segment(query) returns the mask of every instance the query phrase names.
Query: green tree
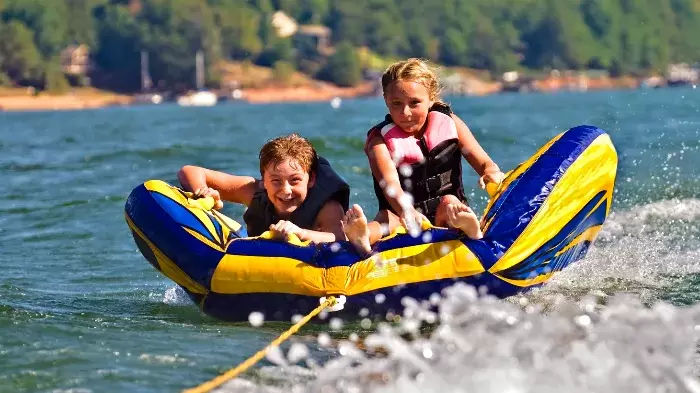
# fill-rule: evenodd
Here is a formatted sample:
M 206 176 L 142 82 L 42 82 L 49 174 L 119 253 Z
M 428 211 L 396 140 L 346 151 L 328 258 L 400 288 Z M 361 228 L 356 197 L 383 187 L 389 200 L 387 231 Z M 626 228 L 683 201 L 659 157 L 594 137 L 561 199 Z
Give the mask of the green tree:
M 108 0 L 64 0 L 67 8 L 67 20 L 71 22 L 66 24 L 67 29 L 66 34 L 66 40 L 68 43 L 87 44 L 93 52 L 96 48 L 97 40 L 93 14 L 95 7 L 104 4 Z
M 670 60 L 676 62 L 686 61 L 687 62 L 700 62 L 700 40 L 697 39 L 700 37 L 700 3 L 696 0 L 671 0 L 670 5 L 673 15 L 671 25 L 677 28 L 669 38 Z
M 44 82 L 43 89 L 49 91 L 57 93 L 62 93 L 68 90 L 70 86 L 61 68 L 60 58 L 57 56 L 50 60 L 46 66 L 44 77 Z
M 26 25 L 16 19 L 6 24 L 0 23 L 0 63 L 0 72 L 4 73 L 9 79 L 18 83 L 31 85 L 40 86 L 43 71 L 42 58 L 34 43 L 32 31 L 28 29 Z
M 120 91 L 133 91 L 140 88 L 140 50 L 146 49 L 141 38 L 140 25 L 124 5 L 105 5 L 96 8 L 95 13 L 97 21 L 97 35 L 98 48 L 93 55 L 98 71 L 93 79 L 98 85 Z
M 572 68 L 579 69 L 585 67 L 591 60 L 595 52 L 595 42 L 589 29 L 585 23 L 574 2 L 563 2 L 556 0 L 549 0 L 542 3 L 543 10 L 541 19 L 534 25 L 534 29 L 525 33 L 523 39 L 527 49 L 525 53 L 525 64 L 535 68 L 549 67 L 560 68 Z
M 287 37 L 287 38 L 276 37 L 271 40 L 256 59 L 256 63 L 260 65 L 269 67 L 279 61 L 290 62 L 294 61 L 294 48 L 292 44 L 292 39 Z
M 203 2 L 193 2 L 189 0 L 152 0 L 144 3 L 142 11 L 138 16 L 138 20 L 143 32 L 141 36 L 145 47 L 151 54 L 151 76 L 157 84 L 162 83 L 179 90 L 191 88 L 195 85 L 195 55 L 197 51 L 202 50 L 205 56 L 207 79 L 211 79 L 213 69 L 210 65 L 215 64 L 221 57 L 221 40 L 220 33 L 215 24 L 214 14 L 208 4 Z
M 21 0 L 7 0 L 0 17 L 5 21 L 16 20 L 20 21 L 28 27 L 34 34 L 34 40 L 40 52 L 45 58 L 49 58 L 59 53 L 67 44 L 67 27 L 68 13 L 65 1 Z
M 263 46 L 262 41 L 258 33 L 260 29 L 261 15 L 259 11 L 249 6 L 245 0 L 224 1 L 214 3 L 213 10 L 215 23 L 221 31 L 222 54 L 229 56 L 235 59 L 244 59 L 257 56 L 261 51 Z
M 347 42 L 343 42 L 338 45 L 334 54 L 330 56 L 326 65 L 321 70 L 318 76 L 320 78 L 334 83 L 341 86 L 351 86 L 356 84 L 360 81 L 362 77 L 361 73 L 360 62 L 353 46 Z

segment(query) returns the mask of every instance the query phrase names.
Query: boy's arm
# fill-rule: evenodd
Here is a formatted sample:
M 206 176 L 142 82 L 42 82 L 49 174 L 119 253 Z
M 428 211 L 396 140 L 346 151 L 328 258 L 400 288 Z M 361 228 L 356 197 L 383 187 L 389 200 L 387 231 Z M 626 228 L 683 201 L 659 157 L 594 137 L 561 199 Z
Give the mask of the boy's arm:
M 252 199 L 258 185 L 258 181 L 255 178 L 247 176 L 237 176 L 196 166 L 186 165 L 178 173 L 178 179 L 184 189 L 189 191 L 203 193 L 202 189 L 209 188 L 218 192 L 221 200 L 223 200 L 250 205 Z
M 456 124 L 459 142 L 462 154 L 468 162 L 480 177 L 479 184 L 481 188 L 485 188 L 485 182 L 491 182 L 500 183 L 503 179 L 504 175 L 498 166 L 489 156 L 481 146 L 471 132 L 466 124 L 456 115 L 451 115 Z
M 289 221 L 282 220 L 270 226 L 270 230 L 276 233 L 276 236 L 283 238 L 292 233 L 296 234 L 302 241 L 310 240 L 317 243 L 341 241 L 346 240 L 341 224 L 341 220 L 344 214 L 342 206 L 340 203 L 334 200 L 329 200 L 321 208 L 315 220 L 313 229 L 300 228 L 295 224 Z

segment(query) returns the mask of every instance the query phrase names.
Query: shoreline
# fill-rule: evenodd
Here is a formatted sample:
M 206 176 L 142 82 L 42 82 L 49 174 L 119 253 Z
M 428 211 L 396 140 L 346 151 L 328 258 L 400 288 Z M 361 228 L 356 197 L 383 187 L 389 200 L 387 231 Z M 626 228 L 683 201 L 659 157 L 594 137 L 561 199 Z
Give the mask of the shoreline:
M 77 88 L 66 94 L 52 94 L 44 93 L 36 94 L 29 88 L 0 88 L 0 112 L 43 111 L 92 109 L 114 106 L 140 105 L 135 95 L 126 95 L 89 88 Z M 335 98 L 352 98 L 381 95 L 381 90 L 376 82 L 367 81 L 352 87 L 340 87 L 324 82 L 316 82 L 307 85 L 293 86 L 276 86 L 241 88 L 241 97 L 236 100 L 253 104 L 295 102 L 314 102 L 329 101 Z M 633 77 L 611 78 L 588 78 L 584 80 L 579 77 L 566 76 L 558 78 L 551 77 L 532 81 L 525 91 L 532 92 L 581 91 L 595 91 L 639 88 L 644 86 L 643 81 Z M 468 88 L 457 90 L 458 95 L 482 96 L 515 91 L 499 82 L 485 82 L 475 78 L 468 81 Z M 230 95 L 219 95 L 231 100 Z M 445 89 L 447 95 L 455 92 Z

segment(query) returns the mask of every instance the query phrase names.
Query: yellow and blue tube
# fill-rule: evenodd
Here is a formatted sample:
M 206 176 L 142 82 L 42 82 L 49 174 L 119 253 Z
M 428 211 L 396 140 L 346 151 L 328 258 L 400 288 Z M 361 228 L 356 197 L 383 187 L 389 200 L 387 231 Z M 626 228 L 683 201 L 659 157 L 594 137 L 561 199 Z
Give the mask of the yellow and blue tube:
M 210 211 L 188 193 L 157 180 L 151 180 L 135 188 L 127 200 L 126 217 L 140 251 L 155 267 L 185 289 L 206 313 L 225 320 L 246 320 L 251 311 L 263 311 L 267 320 L 288 320 L 292 315 L 305 313 L 316 305 L 320 296 L 343 295 L 348 297 L 344 312 L 356 316 L 360 309 L 365 308 L 377 315 L 401 311 L 401 297 L 408 296 L 423 299 L 458 281 L 486 288 L 490 294 L 502 297 L 513 295 L 546 282 L 552 275 L 583 256 L 600 229 L 610 208 L 618 158 L 608 135 L 597 127 L 579 126 L 559 135 L 508 174 L 489 202 L 484 217 L 484 239 L 471 240 L 454 230 L 427 226 L 417 238 L 400 230 L 379 241 L 371 258 L 364 258 L 357 254 L 348 242 L 315 244 L 292 239 L 286 242 L 272 239 L 268 234 L 248 239 L 239 224 L 221 214 Z M 381 293 L 385 301 L 378 304 L 374 298 Z

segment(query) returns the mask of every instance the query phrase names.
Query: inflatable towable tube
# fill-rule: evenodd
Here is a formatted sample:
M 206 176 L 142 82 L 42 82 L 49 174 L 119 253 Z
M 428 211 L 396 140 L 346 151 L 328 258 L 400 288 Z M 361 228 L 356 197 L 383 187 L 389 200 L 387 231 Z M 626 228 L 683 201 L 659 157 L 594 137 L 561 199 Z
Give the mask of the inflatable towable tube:
M 320 296 L 345 295 L 347 300 L 343 314 L 356 317 L 363 308 L 373 315 L 402 312 L 401 300 L 404 296 L 425 299 L 458 281 L 485 288 L 493 295 L 507 297 L 543 283 L 571 263 L 582 258 L 599 231 L 610 209 L 617 166 L 617 156 L 608 134 L 593 126 L 579 126 L 557 136 L 509 173 L 488 203 L 483 220 L 484 239 L 472 241 L 454 230 L 426 226 L 419 237 L 413 237 L 401 229 L 375 244 L 375 255 L 369 259 L 360 257 L 348 242 L 313 244 L 293 238 L 286 242 L 270 239 L 268 234 L 252 238 L 245 238 L 238 223 L 190 198 L 191 194 L 157 180 L 148 181 L 133 190 L 126 203 L 126 219 L 141 252 L 152 265 L 183 288 L 204 312 L 220 319 L 243 321 L 254 311 L 263 311 L 266 320 L 289 320 L 294 315 L 307 313 L 318 305 Z

